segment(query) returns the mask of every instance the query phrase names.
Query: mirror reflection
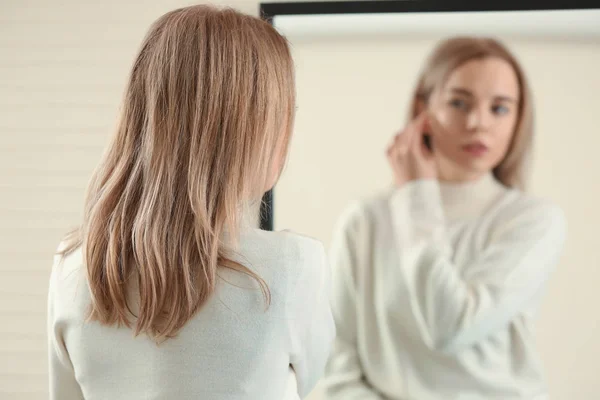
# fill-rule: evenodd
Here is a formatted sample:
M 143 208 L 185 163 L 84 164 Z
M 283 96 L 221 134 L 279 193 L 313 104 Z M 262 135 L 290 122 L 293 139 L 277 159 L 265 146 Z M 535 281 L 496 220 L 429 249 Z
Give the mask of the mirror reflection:
M 332 269 L 332 306 L 338 333 L 323 381 L 310 399 L 547 399 L 550 393 L 570 393 L 573 385 L 564 368 L 566 352 L 576 350 L 591 367 L 593 362 L 578 344 L 586 341 L 572 326 L 589 327 L 583 310 L 566 311 L 566 292 L 576 286 L 586 288 L 585 279 L 600 276 L 588 261 L 593 254 L 586 219 L 600 220 L 595 205 L 600 195 L 589 183 L 599 179 L 595 151 L 585 144 L 595 143 L 595 93 L 599 92 L 600 41 L 595 34 L 560 30 L 560 13 L 552 14 L 556 29 L 536 24 L 510 26 L 510 20 L 497 13 L 498 22 L 486 28 L 470 13 L 459 27 L 449 12 L 445 31 L 442 12 L 435 17 L 440 24 L 432 32 L 418 27 L 419 14 L 411 14 L 412 26 L 389 30 L 344 26 L 338 16 L 330 18 L 333 34 L 322 25 L 310 33 L 281 16 L 278 26 L 291 42 L 297 69 L 298 111 L 288 166 L 275 190 L 275 228 L 292 226 L 326 242 Z M 560 332 L 565 341 L 557 352 L 557 335 L 548 332 Z M 328 16 L 317 16 L 326 25 Z M 566 20 L 576 14 L 564 13 Z

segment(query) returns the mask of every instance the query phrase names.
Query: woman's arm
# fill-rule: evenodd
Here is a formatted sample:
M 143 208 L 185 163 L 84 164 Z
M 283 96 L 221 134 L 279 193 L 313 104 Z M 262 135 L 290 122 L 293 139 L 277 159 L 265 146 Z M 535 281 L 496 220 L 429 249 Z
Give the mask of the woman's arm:
M 57 255 L 52 270 L 50 280 L 48 298 L 48 318 L 47 323 L 48 339 L 49 381 L 49 396 L 50 400 L 81 400 L 84 398 L 78 383 L 75 378 L 75 374 L 62 336 L 64 324 L 59 315 L 58 310 L 58 301 L 57 297 L 60 292 L 58 286 L 60 282 L 60 267 L 58 262 L 59 258 Z
M 356 305 L 355 272 L 357 261 L 357 247 L 356 239 L 357 231 L 356 210 L 349 210 L 341 220 L 341 225 L 335 232 L 331 249 L 330 256 L 332 267 L 332 285 L 333 289 L 332 302 L 333 314 L 337 329 L 337 336 L 334 343 L 334 347 L 327 366 L 324 384 L 328 399 L 351 400 L 381 400 L 381 397 L 366 383 L 357 348 L 357 328 Z
M 394 273 L 404 282 L 411 305 L 411 310 L 417 322 L 422 336 L 430 347 L 444 352 L 456 352 L 473 345 L 506 326 L 524 310 L 530 300 L 539 292 L 557 261 L 565 238 L 566 224 L 562 212 L 554 206 L 533 202 L 516 207 L 494 231 L 489 244 L 479 256 L 472 260 L 468 269 L 476 272 L 467 280 L 463 278 L 451 260 L 452 251 L 445 228 L 438 183 L 433 180 L 411 181 L 396 191 L 390 204 L 400 261 Z
M 325 251 L 322 244 L 314 241 L 302 257 L 305 258 L 303 269 L 297 280 L 293 294 L 292 310 L 293 314 L 292 335 L 292 352 L 290 358 L 290 363 L 296 375 L 299 396 L 303 398 L 312 391 L 323 374 L 335 334 L 335 328 L 329 300 L 330 276 L 329 266 L 326 260 Z

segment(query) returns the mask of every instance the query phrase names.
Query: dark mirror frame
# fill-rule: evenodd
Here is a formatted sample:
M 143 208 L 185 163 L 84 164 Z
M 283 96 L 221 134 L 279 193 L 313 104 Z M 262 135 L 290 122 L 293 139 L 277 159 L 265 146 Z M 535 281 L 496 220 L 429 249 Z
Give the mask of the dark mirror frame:
M 465 1 L 447 0 L 373 0 L 369 1 L 337 1 L 260 3 L 259 10 L 261 18 L 272 24 L 276 16 L 289 15 L 361 14 L 401 13 L 432 12 L 472 12 L 495 11 L 533 11 L 566 10 L 600 9 L 600 0 L 573 0 L 569 1 L 561 0 L 506 0 L 502 2 L 489 2 L 469 0 Z M 274 230 L 274 194 L 272 190 L 264 194 L 260 209 L 260 228 L 264 230 Z

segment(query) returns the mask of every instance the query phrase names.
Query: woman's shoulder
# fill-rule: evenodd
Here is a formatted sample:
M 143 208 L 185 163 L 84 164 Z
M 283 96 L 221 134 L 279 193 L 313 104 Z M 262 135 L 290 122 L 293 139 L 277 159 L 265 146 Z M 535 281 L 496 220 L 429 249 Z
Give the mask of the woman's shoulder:
M 69 315 L 76 318 L 80 317 L 85 309 L 90 298 L 88 288 L 85 277 L 85 270 L 82 251 L 80 247 L 72 249 L 68 252 L 63 254 L 66 246 L 65 242 L 61 242 L 58 247 L 55 253 L 50 277 L 49 290 L 48 296 L 50 300 L 56 307 L 56 312 L 60 311 L 65 316 Z
M 61 285 L 65 285 L 76 281 L 81 274 L 84 267 L 83 262 L 83 253 L 81 247 L 78 247 L 67 249 L 68 244 L 64 241 L 59 243 L 59 244 L 54 254 L 51 277 L 51 284 Z
M 237 252 L 242 257 L 241 261 L 245 264 L 256 268 L 259 274 L 273 275 L 273 280 L 280 280 L 286 277 L 295 276 L 304 271 L 321 268 L 326 261 L 326 252 L 323 243 L 316 239 L 290 230 L 276 231 L 268 231 L 257 229 L 252 229 L 240 235 L 240 244 Z
M 239 253 L 243 257 L 242 262 L 254 270 L 273 287 L 288 288 L 283 290 L 292 290 L 300 285 L 314 285 L 327 270 L 328 266 L 326 250 L 322 242 L 314 238 L 290 230 L 276 231 L 267 231 L 256 229 L 241 236 Z
M 241 242 L 242 248 L 256 255 L 260 255 L 268 260 L 275 260 L 279 263 L 283 262 L 294 263 L 303 263 L 313 261 L 322 257 L 325 253 L 325 249 L 322 242 L 312 237 L 289 230 L 273 231 L 267 231 L 253 228 L 252 232 L 244 234 L 241 238 Z
M 495 219 L 498 225 L 512 226 L 513 224 L 524 225 L 557 231 L 566 231 L 566 216 L 562 208 L 555 202 L 547 198 L 518 190 L 514 189 L 508 189 L 505 193 L 496 214 Z
M 509 213 L 521 214 L 526 213 L 531 213 L 542 216 L 557 218 L 564 217 L 564 211 L 557 203 L 545 197 L 515 189 L 508 189 L 505 194 L 504 198 L 503 207 L 504 212 Z

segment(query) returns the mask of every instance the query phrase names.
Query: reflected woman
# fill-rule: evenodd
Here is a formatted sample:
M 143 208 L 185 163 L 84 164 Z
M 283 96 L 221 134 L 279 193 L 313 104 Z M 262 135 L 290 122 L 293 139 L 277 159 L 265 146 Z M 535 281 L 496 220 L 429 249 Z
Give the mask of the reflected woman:
M 476 38 L 451 38 L 440 43 L 429 58 L 418 81 L 410 110 L 411 121 L 393 140 L 386 152 L 395 180 L 394 188 L 385 194 L 354 204 L 342 216 L 332 247 L 334 296 L 332 300 L 338 335 L 326 372 L 325 386 L 329 399 L 360 400 L 392 399 L 405 400 L 462 399 L 547 399 L 547 392 L 534 342 L 532 325 L 545 283 L 558 260 L 565 237 L 565 216 L 557 206 L 522 192 L 527 155 L 531 152 L 533 132 L 533 109 L 525 76 L 515 57 L 497 40 Z

